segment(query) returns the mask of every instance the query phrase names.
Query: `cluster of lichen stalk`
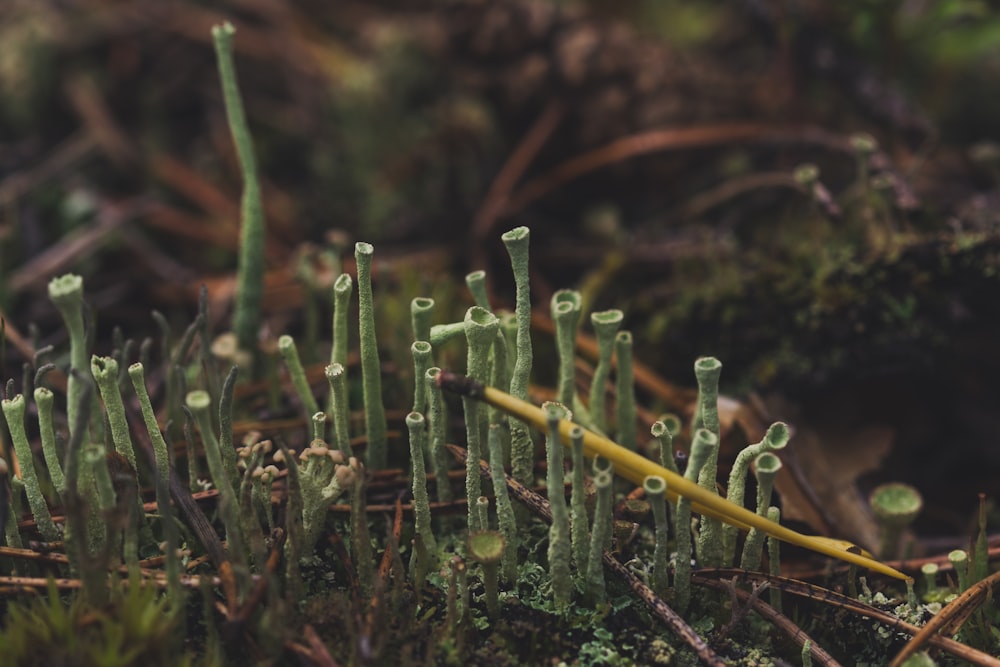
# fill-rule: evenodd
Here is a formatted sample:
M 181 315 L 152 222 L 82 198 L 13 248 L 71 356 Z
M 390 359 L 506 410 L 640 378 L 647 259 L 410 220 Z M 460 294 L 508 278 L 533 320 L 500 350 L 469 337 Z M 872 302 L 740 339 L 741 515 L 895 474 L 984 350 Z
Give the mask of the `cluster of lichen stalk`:
M 573 290 L 556 291 L 551 302 L 559 364 L 554 400 L 543 405 L 550 426 L 545 438 L 547 497 L 552 520 L 549 532 L 548 559 L 555 607 L 567 610 L 577 590 L 582 599 L 601 606 L 606 598 L 602 556 L 611 547 L 614 495 L 614 462 L 597 457 L 590 468 L 583 456 L 583 428 L 606 434 L 613 423 L 617 441 L 636 451 L 636 413 L 631 364 L 631 335 L 620 329 L 624 314 L 616 309 L 590 315 L 598 345 L 598 358 L 588 399 L 578 396 L 575 386 L 575 341 L 581 317 L 581 295 Z M 466 487 L 470 557 L 483 563 L 488 610 L 496 614 L 497 575 L 513 586 L 518 556 L 516 513 L 511 507 L 502 472 L 510 468 L 514 480 L 528 486 L 534 482 L 531 455 L 533 446 L 525 425 L 469 397 L 463 397 L 467 450 Z M 417 378 L 428 361 L 417 349 L 431 349 L 464 331 L 468 347 L 467 372 L 470 376 L 524 398 L 532 355 L 529 333 L 530 309 L 527 268 L 529 231 L 521 226 L 502 236 L 512 262 L 516 295 L 514 313 L 491 314 L 482 284 L 486 276 L 480 271 L 470 274 L 467 281 L 476 304 L 468 310 L 463 322 L 430 326 L 430 341 L 413 344 Z M 651 583 L 658 594 L 670 595 L 679 609 L 687 608 L 691 596 L 690 563 L 695 554 L 703 564 L 718 566 L 732 563 L 736 553 L 736 528 L 703 517 L 695 549 L 690 500 L 668 503 L 666 480 L 650 476 L 643 486 L 653 510 L 655 539 Z M 685 475 L 713 492 L 720 430 L 718 411 L 718 380 L 722 364 L 708 356 L 694 363 L 699 392 L 690 456 Z M 728 499 L 742 505 L 748 470 L 754 462 L 758 481 L 757 512 L 776 521 L 776 509 L 770 506 L 771 487 L 781 462 L 772 452 L 785 446 L 790 433 L 783 423 L 774 424 L 761 442 L 747 447 L 736 460 L 730 479 Z M 484 495 L 479 473 L 479 459 L 487 460 L 491 466 L 497 529 L 495 540 L 503 546 L 484 557 L 472 545 L 491 529 L 490 500 Z M 659 462 L 676 472 L 672 440 L 680 431 L 680 420 L 668 414 L 651 428 Z M 423 461 L 410 430 L 418 534 L 423 545 L 436 542 L 420 504 L 427 493 L 418 489 L 424 476 Z M 752 530 L 746 540 L 740 564 L 751 569 L 760 566 L 764 535 Z M 574 420 L 569 453 L 571 492 L 567 503 L 564 480 L 565 457 L 558 430 L 561 420 Z M 609 418 L 607 385 L 615 365 L 615 418 Z M 673 586 L 670 580 L 669 517 L 673 517 L 675 557 Z M 415 323 L 428 299 L 414 301 L 414 332 L 428 331 Z M 596 491 L 595 510 L 587 511 L 588 479 Z M 504 561 L 501 571 L 491 566 L 495 557 Z M 429 386 L 430 394 L 436 396 L 437 386 Z
M 163 394 L 163 414 L 183 427 L 190 490 L 218 489 L 217 517 L 226 545 L 202 545 L 244 585 L 260 572 L 277 540 L 284 539 L 284 580 L 297 587 L 301 560 L 309 556 L 322 535 L 330 504 L 349 493 L 351 547 L 362 590 L 372 592 L 373 562 L 364 505 L 365 471 L 385 468 L 390 461 L 371 278 L 374 247 L 356 243 L 361 382 L 365 423 L 364 456 L 354 456 L 349 425 L 347 340 L 354 280 L 344 272 L 333 284 L 332 346 L 325 374 L 330 390 L 323 406 L 310 388 L 294 339 L 282 335 L 277 345 L 310 431 L 309 444 L 296 452 L 251 433 L 238 446 L 233 437 L 233 402 L 240 369 L 234 363 L 224 378 L 216 369 L 233 360 L 262 367 L 257 345 L 262 229 L 255 165 L 231 65 L 231 27 L 215 29 L 227 108 L 246 182 L 236 343 L 225 336 L 210 344 L 205 307 L 177 344 L 172 345 L 165 317 L 153 314 L 165 334 L 157 389 Z M 89 356 L 82 279 L 68 274 L 51 281 L 48 294 L 63 317 L 70 340 L 64 433 L 54 414 L 54 393 L 42 351 L 25 371 L 25 391 L 16 394 L 10 382 L 2 405 L 21 473 L 12 477 L 14 507 L 4 526 L 8 545 L 22 544 L 17 524 L 24 496 L 40 534 L 48 542 L 66 541 L 71 571 L 82 577 L 87 594 L 99 600 L 106 588 L 108 567 L 123 563 L 132 579 L 141 579 L 140 558 L 163 554 L 169 589 L 180 603 L 182 553 L 171 498 L 177 483 L 171 453 L 146 386 L 152 341 L 119 346 L 111 356 Z M 435 350 L 455 337 L 466 339 L 466 373 L 527 400 L 532 367 L 531 302 L 528 275 L 529 229 L 520 226 L 502 236 L 511 260 L 515 291 L 514 313 L 493 313 L 481 270 L 467 276 L 474 302 L 460 322 L 434 323 L 434 300 L 422 297 L 412 301 L 414 385 L 412 410 L 406 417 L 414 512 L 411 578 L 418 584 L 448 556 L 450 577 L 449 622 L 454 622 L 458 597 L 468 598 L 465 557 L 480 564 L 486 608 L 493 618 L 500 613 L 499 582 L 514 587 L 520 558 L 518 522 L 528 518 L 514 509 L 504 473 L 527 487 L 535 482 L 534 440 L 527 425 L 471 398 L 463 398 L 467 458 L 465 478 L 468 536 L 463 554 L 441 554 L 430 509 L 429 478 L 439 501 L 449 502 L 446 405 L 436 380 Z M 600 607 L 607 600 L 602 556 L 612 545 L 612 509 L 615 498 L 614 462 L 599 458 L 588 465 L 583 456 L 583 428 L 610 435 L 630 450 L 638 449 L 630 332 L 620 330 L 624 315 L 615 309 L 590 315 L 600 351 L 587 399 L 576 393 L 575 341 L 581 318 L 581 297 L 576 291 L 561 290 L 551 300 L 559 362 L 555 401 L 547 403 L 546 482 L 551 517 L 547 555 L 555 608 L 567 610 L 575 597 Z M 650 476 L 642 487 L 652 507 L 655 534 L 650 585 L 682 611 L 689 605 L 691 557 L 710 567 L 730 564 L 736 556 L 736 529 L 703 517 L 697 536 L 692 530 L 691 503 L 683 498 L 668 504 L 665 479 Z M 720 362 L 707 356 L 694 363 L 699 395 L 685 477 L 714 492 L 720 428 L 717 403 Z M 748 468 L 754 462 L 758 482 L 757 513 L 777 519 L 769 494 L 780 460 L 771 452 L 786 445 L 789 431 L 780 422 L 738 456 L 728 484 L 729 500 L 742 505 Z M 673 440 L 680 432 L 680 420 L 667 416 L 653 424 L 654 456 L 674 472 Z M 47 475 L 39 479 L 26 430 L 29 397 L 33 398 Z M 146 462 L 129 426 L 124 401 L 137 403 L 153 460 Z M 567 503 L 564 480 L 565 458 L 558 432 L 559 420 L 575 421 L 569 455 L 571 492 Z M 740 565 L 753 569 L 760 564 L 763 536 L 752 530 L 745 541 Z M 282 476 L 286 481 L 284 537 L 276 528 L 271 486 Z M 156 511 L 146 514 L 139 491 L 145 483 L 155 489 Z M 65 525 L 52 521 L 50 502 L 68 509 Z M 490 462 L 492 476 L 486 489 L 480 475 L 479 460 Z M 597 494 L 593 511 L 587 511 L 588 478 Z M 608 409 L 608 386 L 614 369 L 614 411 Z M 673 569 L 668 530 L 673 523 Z M 201 471 L 199 445 L 208 469 Z M 137 346 L 140 361 L 129 364 Z

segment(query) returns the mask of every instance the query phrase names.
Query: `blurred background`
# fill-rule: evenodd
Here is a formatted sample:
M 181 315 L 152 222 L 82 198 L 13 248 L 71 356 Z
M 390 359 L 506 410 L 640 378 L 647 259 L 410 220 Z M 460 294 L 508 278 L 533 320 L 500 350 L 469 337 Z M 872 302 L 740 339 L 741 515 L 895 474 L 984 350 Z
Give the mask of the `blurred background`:
M 926 494 L 925 530 L 962 535 L 980 491 L 998 497 L 999 315 L 1000 11 L 979 0 L 834 1 L 830 0 L 425 1 L 196 0 L 3 0 L 0 31 L 0 304 L 8 329 L 41 344 L 64 342 L 44 289 L 51 276 L 70 271 L 83 274 L 101 333 L 118 324 L 133 337 L 153 332 L 152 308 L 186 324 L 194 314 L 201 285 L 208 286 L 217 331 L 229 317 L 238 238 L 240 177 L 219 88 L 210 28 L 226 19 L 235 25 L 237 70 L 260 165 L 267 219 L 267 332 L 270 338 L 301 327 L 307 290 L 323 291 L 350 260 L 354 240 L 376 243 L 378 291 L 406 298 L 427 293 L 462 312 L 464 273 L 485 267 L 497 304 L 511 304 L 513 288 L 499 234 L 519 224 L 532 227 L 533 291 L 540 311 L 555 288 L 579 286 L 590 309 L 621 308 L 637 340 L 637 356 L 663 378 L 693 386 L 692 361 L 708 353 L 724 361 L 723 389 L 751 399 L 763 414 L 790 420 L 855 463 L 843 477 L 864 487 L 886 478 L 910 481 Z M 9 341 L 3 351 L 3 378 L 17 374 L 24 357 Z

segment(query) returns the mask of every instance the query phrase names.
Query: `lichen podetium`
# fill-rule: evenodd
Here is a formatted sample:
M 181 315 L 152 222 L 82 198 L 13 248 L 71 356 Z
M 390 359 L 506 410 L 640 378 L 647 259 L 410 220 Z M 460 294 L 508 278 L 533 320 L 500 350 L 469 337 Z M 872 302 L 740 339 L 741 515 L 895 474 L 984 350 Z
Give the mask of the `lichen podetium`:
M 742 507 L 734 504 L 715 493 L 707 491 L 696 484 L 598 434 L 584 430 L 584 452 L 588 457 L 603 456 L 614 462 L 616 471 L 639 486 L 648 475 L 658 475 L 667 480 L 667 498 L 674 502 L 679 496 L 691 499 L 693 510 L 703 515 L 711 516 L 745 530 L 754 526 L 766 534 L 788 543 L 867 568 L 890 577 L 906 580 L 911 578 L 887 565 L 864 555 L 847 552 L 848 544 L 840 540 L 805 535 L 773 523 Z M 530 403 L 516 398 L 502 391 L 448 371 L 441 371 L 438 381 L 442 388 L 461 395 L 482 400 L 543 431 L 549 429 L 545 411 Z M 559 424 L 559 434 L 563 446 L 570 446 L 572 423 L 563 419 Z

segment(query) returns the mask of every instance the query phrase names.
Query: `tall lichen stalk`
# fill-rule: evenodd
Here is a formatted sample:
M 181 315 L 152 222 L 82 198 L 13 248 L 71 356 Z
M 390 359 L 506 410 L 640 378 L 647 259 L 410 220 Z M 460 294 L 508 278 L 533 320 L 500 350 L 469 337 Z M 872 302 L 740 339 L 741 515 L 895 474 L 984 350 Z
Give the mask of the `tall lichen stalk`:
M 233 325 L 241 351 L 256 351 L 263 291 L 265 222 L 255 154 L 238 86 L 233 56 L 233 42 L 235 28 L 228 22 L 212 29 L 226 112 L 241 168 L 244 188 L 241 197 L 241 220 L 236 300 Z

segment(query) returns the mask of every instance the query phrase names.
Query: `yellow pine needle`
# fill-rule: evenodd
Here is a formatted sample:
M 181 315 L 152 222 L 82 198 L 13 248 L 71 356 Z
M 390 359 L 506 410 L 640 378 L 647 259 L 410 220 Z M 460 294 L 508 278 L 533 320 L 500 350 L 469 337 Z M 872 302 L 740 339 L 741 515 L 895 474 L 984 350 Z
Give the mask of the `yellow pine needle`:
M 647 476 L 660 476 L 667 481 L 667 498 L 673 503 L 681 495 L 691 501 L 693 510 L 744 530 L 754 527 L 771 537 L 902 580 L 912 580 L 908 576 L 870 557 L 848 551 L 853 545 L 845 541 L 815 536 L 807 536 L 770 521 L 641 456 L 600 435 L 584 429 L 584 452 L 587 457 L 601 456 L 613 462 L 615 472 L 637 485 L 641 485 Z M 541 408 L 496 389 L 450 372 L 441 372 L 439 382 L 443 388 L 479 399 L 544 432 L 549 428 L 545 413 Z M 558 426 L 563 446 L 569 447 L 571 442 L 569 433 L 574 423 L 563 419 Z

